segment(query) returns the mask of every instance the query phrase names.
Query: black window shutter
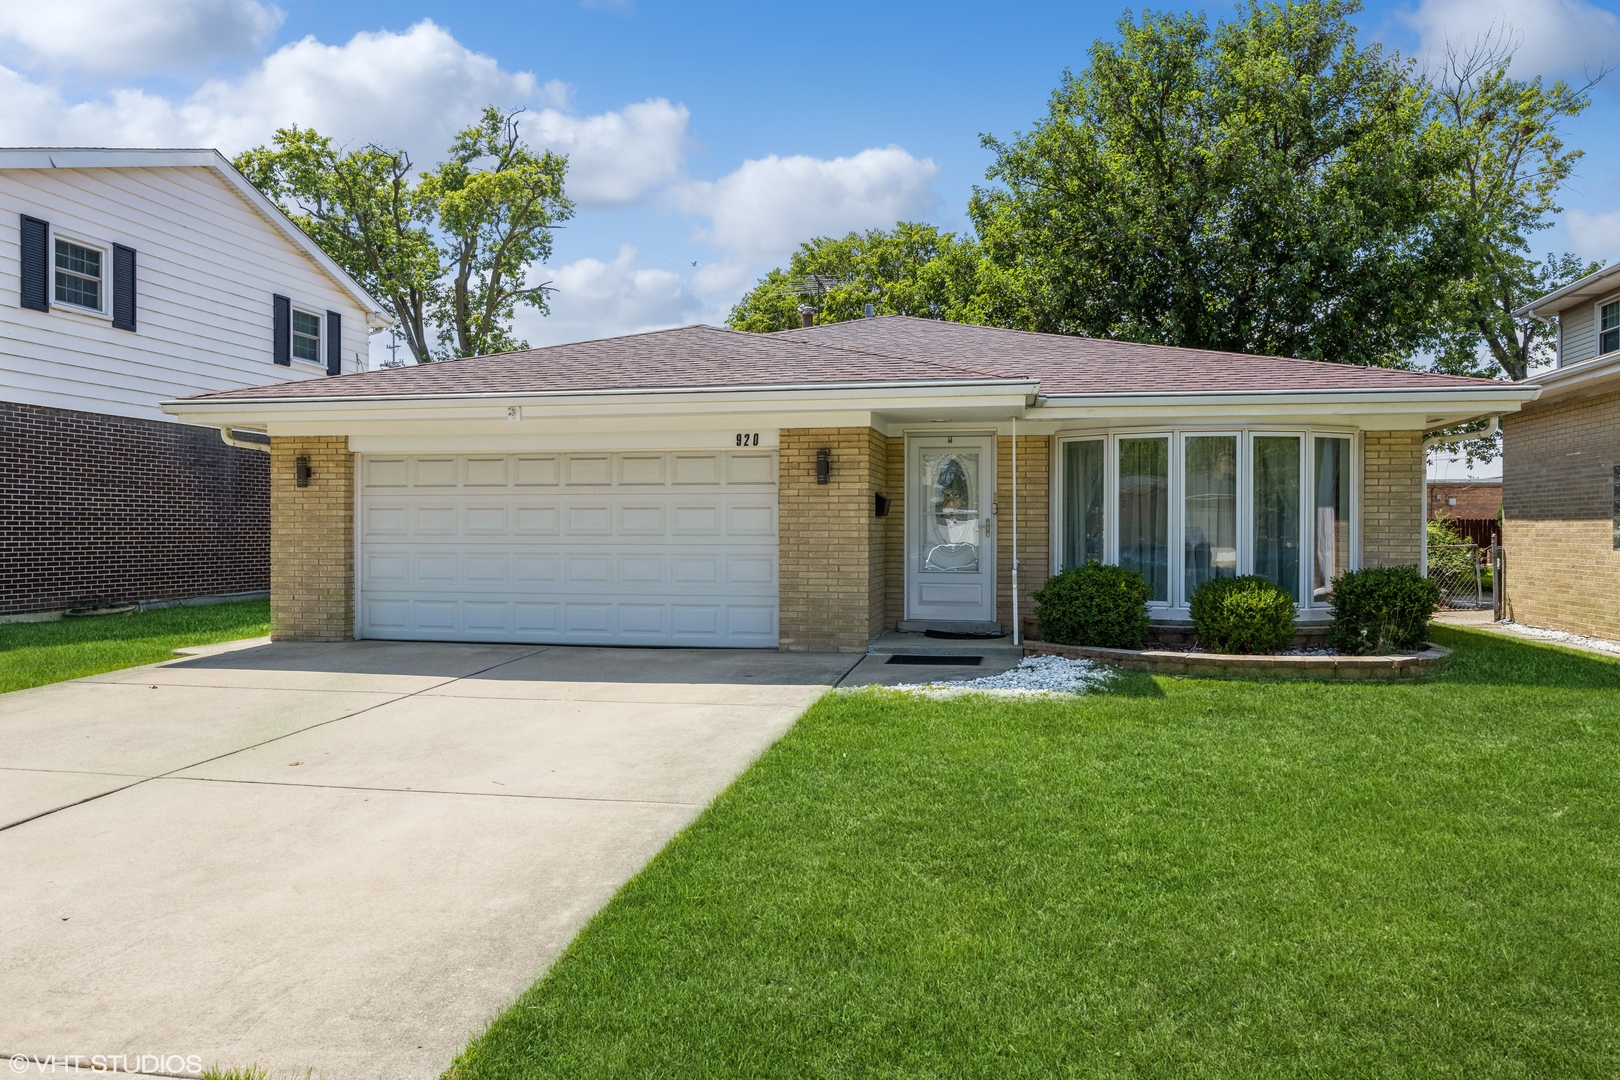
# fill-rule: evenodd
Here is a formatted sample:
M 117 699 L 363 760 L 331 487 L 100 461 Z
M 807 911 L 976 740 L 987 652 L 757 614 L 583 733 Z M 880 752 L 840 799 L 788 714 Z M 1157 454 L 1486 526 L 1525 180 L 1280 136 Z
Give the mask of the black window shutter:
M 21 215 L 21 307 L 44 312 L 49 310 L 49 269 L 48 250 L 49 228 L 47 222 L 25 215 Z
M 327 375 L 333 376 L 342 374 L 341 335 L 341 314 L 329 310 L 326 314 L 327 352 Z
M 132 249 L 115 243 L 112 248 L 113 289 L 112 294 L 112 324 L 114 328 L 130 331 L 136 331 L 136 252 Z
M 291 302 L 289 297 L 274 295 L 273 300 L 274 323 L 273 340 L 273 360 L 276 365 L 291 366 Z

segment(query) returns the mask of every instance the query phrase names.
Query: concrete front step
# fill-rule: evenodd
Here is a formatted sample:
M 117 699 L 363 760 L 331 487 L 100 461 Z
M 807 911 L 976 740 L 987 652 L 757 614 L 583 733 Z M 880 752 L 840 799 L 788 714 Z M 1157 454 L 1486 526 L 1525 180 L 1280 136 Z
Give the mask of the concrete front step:
M 873 655 L 911 654 L 916 655 L 978 655 L 988 657 L 1022 657 L 1022 647 L 1013 644 L 1011 635 L 994 638 L 954 639 L 928 637 L 924 633 L 900 631 L 886 631 L 869 642 L 868 654 Z

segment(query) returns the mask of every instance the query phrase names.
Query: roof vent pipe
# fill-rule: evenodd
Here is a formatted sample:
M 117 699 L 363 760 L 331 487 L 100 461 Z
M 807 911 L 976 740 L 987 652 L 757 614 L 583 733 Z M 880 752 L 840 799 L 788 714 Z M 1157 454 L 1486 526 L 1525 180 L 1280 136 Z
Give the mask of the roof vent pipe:
M 813 324 L 815 309 L 806 303 L 798 307 L 798 312 L 801 318 L 801 324 L 803 328 L 810 328 Z
M 864 317 L 867 319 L 871 319 L 875 317 L 875 311 L 874 306 L 871 302 L 865 303 L 864 312 Z

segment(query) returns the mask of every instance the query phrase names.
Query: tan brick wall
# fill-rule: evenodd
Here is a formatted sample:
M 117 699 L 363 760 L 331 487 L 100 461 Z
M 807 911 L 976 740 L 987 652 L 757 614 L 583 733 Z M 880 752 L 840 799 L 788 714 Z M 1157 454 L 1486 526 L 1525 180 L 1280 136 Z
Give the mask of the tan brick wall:
M 887 460 L 885 493 L 891 500 L 891 508 L 886 523 L 885 599 L 884 623 L 885 629 L 893 629 L 904 617 L 905 553 L 905 536 L 906 504 L 910 494 L 905 481 L 905 440 L 902 436 L 887 438 Z
M 1363 481 L 1361 503 L 1361 524 L 1362 532 L 1361 565 L 1365 567 L 1415 565 L 1420 562 L 1424 532 L 1424 509 L 1422 492 L 1425 466 L 1421 432 L 1417 431 L 1366 432 L 1363 438 Z
M 1018 436 L 1017 530 L 1019 561 L 1019 610 L 1022 616 L 1034 610 L 1033 593 L 1041 588 L 1050 572 L 1050 438 L 1046 436 Z M 1012 503 L 1012 437 L 1004 436 L 997 439 L 998 503 L 997 572 L 997 618 L 1008 632 L 1013 628 L 1012 559 L 1013 524 Z
M 345 437 L 279 437 L 271 439 L 270 474 L 271 635 L 274 640 L 328 641 L 350 639 L 354 633 L 353 537 L 354 461 Z M 295 474 L 297 456 L 308 456 L 312 475 L 307 488 L 297 488 Z
M 886 520 L 875 519 L 873 495 L 887 474 L 887 440 L 870 428 L 786 429 L 780 432 L 779 473 L 780 648 L 789 651 L 864 651 L 883 618 L 888 527 Z M 831 450 L 829 484 L 817 485 L 815 462 L 817 449 Z
M 1600 396 L 1531 404 L 1521 413 L 1504 416 L 1503 542 L 1507 558 L 1506 594 L 1508 615 L 1518 622 L 1620 641 L 1620 552 L 1613 547 L 1614 469 L 1620 462 L 1620 392 Z

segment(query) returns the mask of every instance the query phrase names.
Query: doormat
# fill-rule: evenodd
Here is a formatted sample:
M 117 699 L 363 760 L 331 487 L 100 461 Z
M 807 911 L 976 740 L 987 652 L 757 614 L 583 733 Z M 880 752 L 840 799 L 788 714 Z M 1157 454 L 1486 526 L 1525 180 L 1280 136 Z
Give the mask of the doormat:
M 933 655 L 911 654 L 896 654 L 888 657 L 886 664 L 926 666 L 981 666 L 984 657 L 980 655 Z

